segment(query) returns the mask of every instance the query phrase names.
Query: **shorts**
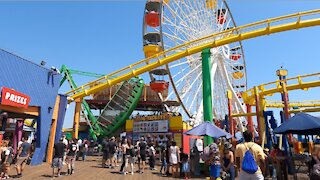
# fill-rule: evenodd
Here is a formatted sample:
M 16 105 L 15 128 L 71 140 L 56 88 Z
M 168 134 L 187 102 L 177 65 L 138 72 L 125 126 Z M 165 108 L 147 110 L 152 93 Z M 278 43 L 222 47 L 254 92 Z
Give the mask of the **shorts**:
M 139 156 L 141 157 L 137 160 L 140 162 L 141 161 L 146 161 L 146 155 L 144 154 Z
M 135 162 L 135 157 L 133 157 L 129 155 L 126 157 L 128 157 L 128 161 L 130 164 L 134 164 Z
M 116 160 L 118 159 L 118 154 L 116 153 L 113 154 L 113 159 Z
M 18 157 L 16 161 L 16 165 L 22 165 L 22 164 L 27 162 L 28 157 Z
M 108 151 L 104 151 L 103 154 L 103 159 L 105 160 L 109 159 L 109 155 L 110 156 Z
M 190 167 L 188 162 L 184 162 L 186 163 L 182 163 L 182 167 L 181 172 L 187 173 L 190 172 Z
M 52 168 L 57 168 L 61 169 L 63 165 L 63 163 L 61 162 L 63 162 L 62 158 L 54 158 L 52 162 Z
M 220 165 L 210 165 L 210 177 L 212 177 L 216 178 L 220 177 L 220 173 L 221 167 Z
M 255 179 L 256 180 L 264 180 L 264 176 L 260 173 L 250 174 L 243 171 L 240 171 L 239 178 L 239 180 Z
M 71 165 L 71 168 L 74 169 L 75 169 L 75 164 L 76 156 L 67 156 L 67 164 Z

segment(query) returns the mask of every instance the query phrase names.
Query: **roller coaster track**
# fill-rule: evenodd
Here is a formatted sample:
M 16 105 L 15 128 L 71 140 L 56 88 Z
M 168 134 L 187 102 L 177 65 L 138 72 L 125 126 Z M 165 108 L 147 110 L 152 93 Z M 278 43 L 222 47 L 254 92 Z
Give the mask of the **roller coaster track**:
M 275 93 L 279 93 L 284 91 L 282 84 L 284 84 L 285 81 L 286 83 L 286 91 L 299 90 L 299 89 L 303 90 L 307 90 L 310 88 L 319 87 L 320 85 L 320 73 L 313 73 L 315 74 L 310 74 L 301 76 L 297 76 L 292 78 L 288 78 L 284 81 L 285 80 L 280 80 L 257 86 L 258 88 L 258 96 L 262 97 L 265 96 L 271 96 Z M 256 104 L 255 103 L 255 99 L 254 88 L 253 88 L 246 91 L 242 94 L 242 97 L 244 101 L 244 103 L 252 105 Z M 313 102 L 311 103 L 309 102 L 310 107 L 316 107 L 317 103 L 319 104 L 319 102 Z M 275 103 L 274 106 L 278 106 Z M 312 104 L 313 103 L 314 106 L 311 106 Z
M 318 100 L 307 100 L 305 101 L 290 101 L 289 103 L 289 107 L 292 108 L 298 107 L 301 108 L 318 107 L 320 107 L 320 101 Z M 275 108 L 283 108 L 284 106 L 282 101 L 278 101 L 268 100 L 266 102 L 266 107 Z
M 69 102 L 79 98 L 81 98 L 100 91 L 106 88 L 151 70 L 179 59 L 193 54 L 198 53 L 207 48 L 212 48 L 228 44 L 261 36 L 292 30 L 320 25 L 320 9 L 288 15 L 265 20 L 246 25 L 236 27 L 217 33 L 186 43 L 162 52 L 121 69 L 96 80 L 88 83 L 66 93 L 69 97 Z M 115 77 L 117 78 L 110 78 Z

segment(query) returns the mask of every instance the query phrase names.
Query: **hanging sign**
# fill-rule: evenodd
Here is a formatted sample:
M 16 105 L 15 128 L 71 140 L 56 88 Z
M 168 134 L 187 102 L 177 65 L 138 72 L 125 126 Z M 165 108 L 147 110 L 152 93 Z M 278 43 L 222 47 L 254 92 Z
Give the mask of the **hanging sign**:
M 2 87 L 1 100 L 1 104 L 3 105 L 7 105 L 16 107 L 20 107 L 27 108 L 29 106 L 30 98 L 30 97 L 26 95 L 19 92 L 18 92 L 6 87 Z

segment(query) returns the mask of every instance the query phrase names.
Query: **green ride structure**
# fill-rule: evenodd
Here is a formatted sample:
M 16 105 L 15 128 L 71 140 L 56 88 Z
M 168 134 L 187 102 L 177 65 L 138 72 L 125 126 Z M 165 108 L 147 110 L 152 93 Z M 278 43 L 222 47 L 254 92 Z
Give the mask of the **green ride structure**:
M 143 90 L 144 85 L 144 81 L 139 77 L 134 77 L 130 79 L 122 82 L 116 86 L 116 90 L 107 104 L 99 116 L 95 116 L 91 110 L 89 105 L 85 99 L 82 100 L 81 107 L 81 111 L 89 129 L 89 134 L 95 141 L 100 137 L 112 136 L 120 127 L 124 126 L 125 122 L 133 112 L 137 105 Z M 99 78 L 105 75 L 100 74 L 81 71 L 69 69 L 64 64 L 59 71 L 63 74 L 63 78 L 60 83 L 60 87 L 67 80 L 72 90 L 76 90 L 77 86 L 72 76 L 74 74 L 78 75 L 94 77 Z

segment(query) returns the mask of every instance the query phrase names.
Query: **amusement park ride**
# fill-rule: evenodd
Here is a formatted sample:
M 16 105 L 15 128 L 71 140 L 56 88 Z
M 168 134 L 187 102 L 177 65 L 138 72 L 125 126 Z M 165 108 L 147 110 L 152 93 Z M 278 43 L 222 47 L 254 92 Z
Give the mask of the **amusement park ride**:
M 157 109 L 169 112 L 179 112 L 186 118 L 196 125 L 203 121 L 222 120 L 229 115 L 230 125 L 230 133 L 234 133 L 233 121 L 242 122 L 246 117 L 249 124 L 249 128 L 253 128 L 252 116 L 257 116 L 261 142 L 263 142 L 265 133 L 263 112 L 268 107 L 285 107 L 286 120 L 289 114 L 289 107 L 297 105 L 301 107 L 308 104 L 294 104 L 284 100 L 284 106 L 282 102 L 274 103 L 268 103 L 264 97 L 276 93 L 286 93 L 291 90 L 298 89 L 305 89 L 320 86 L 320 81 L 306 82 L 301 80 L 306 77 L 315 77 L 320 74 L 300 76 L 258 86 L 247 91 L 247 82 L 246 65 L 241 41 L 275 33 L 320 25 L 320 10 L 315 10 L 273 18 L 237 27 L 225 0 L 187 0 L 181 1 L 159 0 L 147 0 L 145 7 L 143 21 L 143 48 L 146 58 L 140 61 L 107 75 L 97 76 L 99 79 L 77 87 L 73 81 L 70 72 L 65 66 L 62 70 L 71 87 L 71 91 L 67 92 L 69 103 L 76 102 L 74 134 L 77 138 L 81 107 L 90 128 L 90 133 L 93 137 L 110 135 L 123 125 L 134 109 L 145 107 L 147 104 L 141 105 L 147 94 L 153 93 L 153 97 L 159 105 Z M 148 72 L 151 79 L 150 85 L 144 87 L 142 79 L 137 76 Z M 96 117 L 90 113 L 90 107 L 104 108 L 100 116 Z M 85 100 L 84 98 L 91 95 L 94 100 Z M 256 112 L 251 112 L 251 106 L 256 106 Z M 312 102 L 309 106 L 316 106 Z M 290 83 L 297 80 L 296 84 Z

